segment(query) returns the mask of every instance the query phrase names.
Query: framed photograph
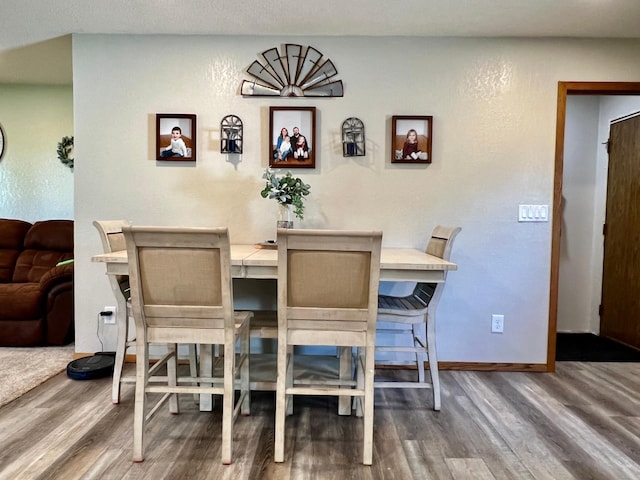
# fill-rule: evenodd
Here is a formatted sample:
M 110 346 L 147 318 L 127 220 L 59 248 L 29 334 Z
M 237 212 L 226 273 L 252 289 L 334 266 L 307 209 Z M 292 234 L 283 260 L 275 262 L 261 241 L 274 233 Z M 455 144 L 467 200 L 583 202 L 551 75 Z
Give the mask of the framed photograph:
M 432 162 L 432 116 L 392 116 L 391 141 L 391 163 L 425 163 L 427 164 Z
M 156 114 L 156 160 L 163 161 L 196 161 L 196 115 L 188 114 Z
M 315 168 L 315 158 L 316 154 L 315 143 L 315 129 L 316 107 L 270 107 L 269 136 L 269 166 L 273 168 Z

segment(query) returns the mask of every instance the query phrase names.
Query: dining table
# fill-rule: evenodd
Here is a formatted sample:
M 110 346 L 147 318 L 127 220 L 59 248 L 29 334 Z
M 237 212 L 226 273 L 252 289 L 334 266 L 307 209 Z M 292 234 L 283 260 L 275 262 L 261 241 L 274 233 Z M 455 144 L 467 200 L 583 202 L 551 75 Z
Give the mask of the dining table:
M 457 264 L 442 259 L 415 248 L 382 247 L 381 253 L 380 280 L 394 282 L 421 282 L 440 283 L 445 281 L 447 271 L 457 270 Z M 278 250 L 274 244 L 266 246 L 259 244 L 232 244 L 230 248 L 232 277 L 236 279 L 277 279 Z M 105 263 L 107 275 L 129 275 L 127 251 L 121 250 L 108 253 L 97 254 L 91 257 L 92 262 Z M 120 291 L 114 291 L 118 306 L 116 313 L 118 317 L 117 326 L 125 325 L 126 319 L 126 310 L 123 296 Z M 200 405 L 200 409 L 206 411 L 212 408 L 211 400 L 203 398 Z M 271 389 L 270 382 L 256 382 L 264 387 Z M 207 357 L 210 353 L 207 348 Z
M 447 271 L 457 270 L 456 264 L 428 254 L 421 250 L 412 248 L 397 248 L 383 247 L 381 251 L 381 261 L 380 280 L 384 281 L 441 283 L 445 281 Z M 277 279 L 277 269 L 278 253 L 276 248 L 262 248 L 249 244 L 232 244 L 230 249 L 232 274 L 232 278 L 269 279 Z M 113 275 L 128 275 L 128 259 L 126 250 L 97 254 L 90 259 L 94 262 L 104 263 L 106 267 L 106 273 Z

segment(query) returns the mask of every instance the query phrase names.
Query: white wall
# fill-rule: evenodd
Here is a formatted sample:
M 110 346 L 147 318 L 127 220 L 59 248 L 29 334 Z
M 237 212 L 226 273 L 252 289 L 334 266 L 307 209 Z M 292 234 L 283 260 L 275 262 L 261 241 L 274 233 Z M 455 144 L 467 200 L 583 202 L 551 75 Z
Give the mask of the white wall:
M 71 86 L 11 85 L 0 85 L 0 121 L 5 133 L 6 151 L 0 163 L 0 217 L 20 219 L 31 222 L 49 219 L 73 219 L 74 180 L 72 171 L 60 162 L 57 156 L 57 145 L 64 136 L 73 136 L 73 110 Z
M 599 96 L 569 95 L 567 99 L 566 112 L 563 175 L 563 209 L 559 274 L 557 330 L 561 332 L 588 332 L 593 315 L 592 308 L 592 260 L 594 233 L 594 216 L 596 185 L 596 170 L 598 130 Z
M 517 204 L 552 204 L 557 85 L 559 80 L 630 81 L 640 78 L 640 41 L 316 37 L 304 38 L 184 36 L 132 36 L 74 35 L 74 110 L 77 156 L 83 159 L 76 168 L 76 350 L 87 353 L 100 348 L 96 335 L 96 312 L 113 302 L 102 264 L 91 264 L 90 256 L 102 250 L 92 220 L 124 218 L 138 224 L 229 225 L 233 242 L 253 243 L 273 236 L 277 209 L 274 202 L 260 198 L 262 172 L 268 162 L 268 106 L 315 106 L 318 110 L 316 133 L 316 169 L 295 171 L 312 187 L 302 227 L 382 228 L 385 245 L 424 248 L 431 229 L 438 223 L 463 226 L 452 256 L 460 270 L 451 274 L 439 309 L 438 340 L 441 361 L 545 363 L 546 355 L 549 295 L 550 223 L 517 223 Z M 345 86 L 344 98 L 242 98 L 238 93 L 245 70 L 261 51 L 288 42 L 311 45 L 333 61 Z M 198 117 L 198 159 L 194 165 L 158 163 L 154 159 L 155 113 L 195 113 Z M 433 115 L 433 163 L 428 166 L 389 163 L 391 115 Z M 219 122 L 229 112 L 241 117 L 244 124 L 244 153 L 239 157 L 219 154 Z M 340 126 L 351 115 L 364 121 L 367 136 L 366 157 L 342 158 Z M 505 314 L 505 334 L 490 334 L 491 313 Z M 106 332 L 107 348 L 114 337 L 112 332 Z

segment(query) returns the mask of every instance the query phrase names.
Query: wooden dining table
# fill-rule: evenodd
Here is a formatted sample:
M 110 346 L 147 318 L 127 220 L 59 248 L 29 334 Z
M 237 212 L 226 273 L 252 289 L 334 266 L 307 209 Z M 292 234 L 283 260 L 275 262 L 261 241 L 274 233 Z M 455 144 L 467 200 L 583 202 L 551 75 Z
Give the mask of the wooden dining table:
M 439 283 L 445 281 L 445 272 L 458 269 L 456 264 L 428 254 L 421 250 L 410 248 L 387 248 L 383 247 L 381 253 L 381 260 L 380 281 L 430 282 Z M 277 279 L 277 249 L 259 248 L 254 245 L 244 244 L 231 245 L 231 254 L 232 274 L 233 278 Z M 106 274 L 128 275 L 128 261 L 126 249 L 109 253 L 97 254 L 91 258 L 93 262 L 106 263 Z
M 458 269 L 456 264 L 428 254 L 421 250 L 412 248 L 387 248 L 383 247 L 381 251 L 381 258 L 380 281 L 409 282 L 425 282 L 440 283 L 445 281 L 447 271 Z M 232 277 L 236 279 L 277 279 L 277 273 L 278 253 L 276 248 L 260 248 L 256 245 L 244 244 L 231 245 L 231 259 Z M 105 263 L 107 275 L 129 275 L 127 251 L 123 250 L 95 255 L 90 259 L 94 262 Z M 126 315 L 125 301 L 120 291 L 113 292 L 118 303 L 117 313 L 118 317 Z M 202 397 L 200 408 L 204 411 L 210 410 L 212 406 L 211 399 Z M 255 382 L 260 385 L 260 389 L 270 389 L 270 382 Z M 126 318 L 118 318 L 117 325 L 122 325 L 126 322 Z M 211 352 L 206 350 L 207 358 Z

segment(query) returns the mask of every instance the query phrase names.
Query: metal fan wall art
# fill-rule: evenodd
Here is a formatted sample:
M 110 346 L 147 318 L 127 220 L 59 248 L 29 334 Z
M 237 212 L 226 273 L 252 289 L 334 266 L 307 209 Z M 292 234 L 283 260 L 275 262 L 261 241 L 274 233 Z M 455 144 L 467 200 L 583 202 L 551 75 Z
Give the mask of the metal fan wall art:
M 332 61 L 328 59 L 323 61 L 321 52 L 310 46 L 305 47 L 295 44 L 286 44 L 281 47 L 281 52 L 275 47 L 261 53 L 262 58 L 253 62 L 247 70 L 254 80 L 244 80 L 241 86 L 241 95 L 246 96 L 314 97 L 343 97 L 343 85 L 341 80 L 331 80 L 337 75 L 337 71 Z

